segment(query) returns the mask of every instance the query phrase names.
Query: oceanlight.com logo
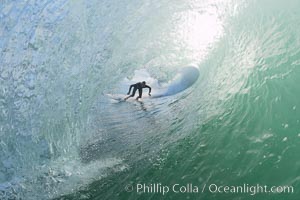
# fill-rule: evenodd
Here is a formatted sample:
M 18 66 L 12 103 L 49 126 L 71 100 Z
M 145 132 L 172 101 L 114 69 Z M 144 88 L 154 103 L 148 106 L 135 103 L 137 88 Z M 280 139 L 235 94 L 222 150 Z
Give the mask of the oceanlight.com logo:
M 253 195 L 265 193 L 282 194 L 282 193 L 291 194 L 295 192 L 293 186 L 270 186 L 257 184 L 253 185 L 246 184 L 235 186 L 211 184 L 204 184 L 200 186 L 191 183 L 183 184 L 164 185 L 160 183 L 144 184 L 146 183 L 139 183 L 135 184 L 129 184 L 125 186 L 125 191 L 130 192 L 135 192 L 139 194 L 160 194 L 165 195 L 169 193 L 203 193 L 207 192 L 217 194 L 215 193 L 222 194 L 246 194 Z
M 253 195 L 260 193 L 272 193 L 276 194 L 283 193 L 292 193 L 295 191 L 294 190 L 293 186 L 273 186 L 269 187 L 266 185 L 259 185 L 261 184 L 253 185 L 245 184 L 237 186 L 227 186 L 212 184 L 211 183 L 208 187 L 209 192 L 212 193 L 232 193 L 241 194 L 243 193 Z

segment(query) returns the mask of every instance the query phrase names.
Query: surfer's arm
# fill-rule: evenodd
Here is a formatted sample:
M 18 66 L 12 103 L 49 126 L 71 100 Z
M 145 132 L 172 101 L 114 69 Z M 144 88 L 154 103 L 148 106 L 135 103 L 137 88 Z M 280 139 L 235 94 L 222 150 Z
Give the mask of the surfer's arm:
M 144 87 L 149 89 L 149 96 L 151 92 L 151 87 L 147 85 Z

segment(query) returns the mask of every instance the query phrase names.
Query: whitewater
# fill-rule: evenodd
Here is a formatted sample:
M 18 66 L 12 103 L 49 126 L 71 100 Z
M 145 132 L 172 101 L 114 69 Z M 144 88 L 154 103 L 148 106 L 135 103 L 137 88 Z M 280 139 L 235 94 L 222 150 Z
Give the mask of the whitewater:
M 223 199 L 234 199 L 293 200 L 299 197 L 300 177 L 299 173 L 300 131 L 300 17 L 298 0 L 253 0 L 249 1 L 225 0 L 146 0 L 142 1 L 98 0 L 38 0 L 18 1 L 1 0 L 0 5 L 0 199 L 38 200 L 43 199 Z M 186 187 L 193 191 L 195 186 L 200 191 L 210 184 L 235 186 L 244 185 L 293 186 L 293 193 L 263 193 L 252 195 L 241 193 L 222 194 L 206 191 L 202 193 L 184 192 L 180 193 L 170 192 L 163 194 L 153 192 L 136 193 L 137 184 L 171 186 Z M 152 96 L 145 90 L 141 101 L 130 100 L 122 103 L 106 94 L 125 97 L 130 85 L 145 80 L 152 88 Z

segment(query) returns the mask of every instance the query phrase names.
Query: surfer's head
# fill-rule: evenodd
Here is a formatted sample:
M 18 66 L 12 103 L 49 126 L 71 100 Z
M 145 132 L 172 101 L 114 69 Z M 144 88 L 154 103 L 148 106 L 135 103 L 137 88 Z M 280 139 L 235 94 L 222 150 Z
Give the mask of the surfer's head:
M 142 83 L 145 87 L 146 83 L 144 80 Z

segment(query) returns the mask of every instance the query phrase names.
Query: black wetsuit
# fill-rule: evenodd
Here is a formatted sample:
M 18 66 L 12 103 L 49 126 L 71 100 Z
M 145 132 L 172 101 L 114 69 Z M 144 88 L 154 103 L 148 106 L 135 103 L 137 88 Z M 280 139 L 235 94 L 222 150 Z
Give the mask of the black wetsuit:
M 149 93 L 151 93 L 151 87 L 147 85 L 142 86 L 144 85 L 140 82 L 137 83 L 132 85 L 131 85 L 128 92 L 129 95 L 131 90 L 133 87 L 133 91 L 131 95 L 129 96 L 133 97 L 134 97 L 134 96 L 136 92 L 137 89 L 139 93 L 138 99 L 139 98 L 143 97 L 142 96 L 142 89 L 145 88 L 149 88 Z

